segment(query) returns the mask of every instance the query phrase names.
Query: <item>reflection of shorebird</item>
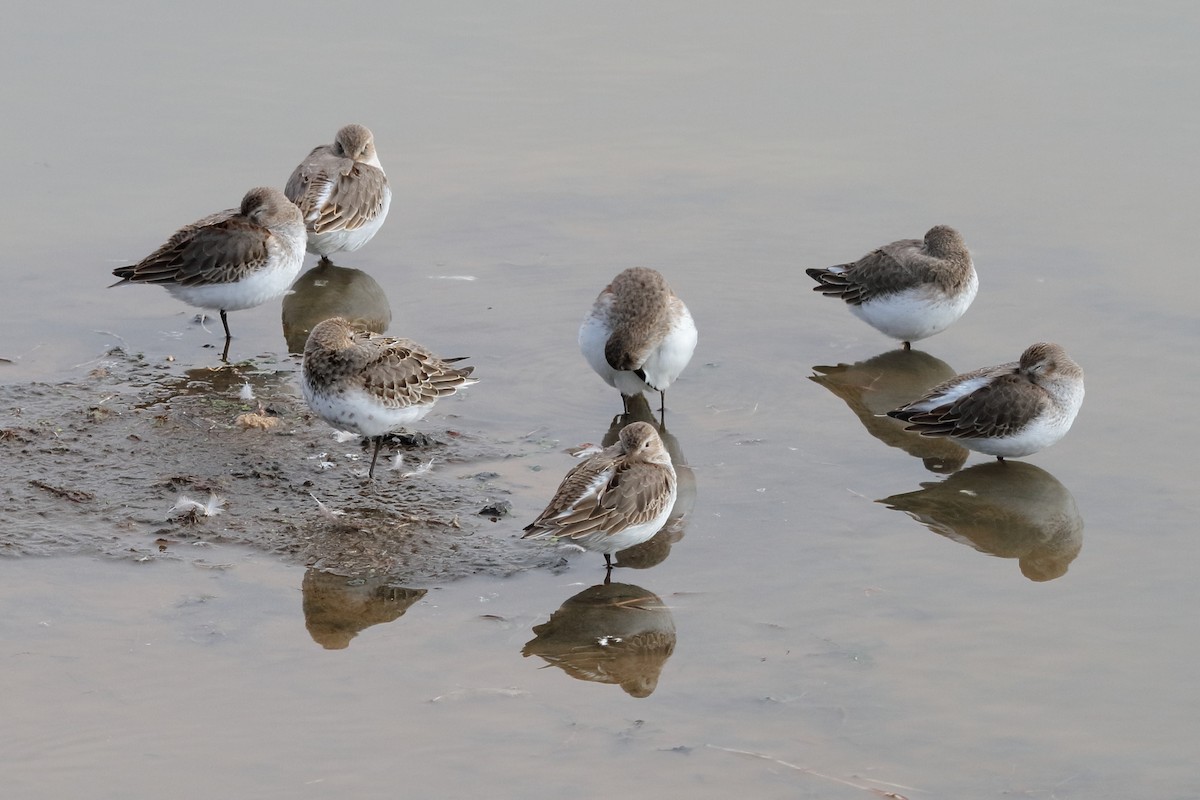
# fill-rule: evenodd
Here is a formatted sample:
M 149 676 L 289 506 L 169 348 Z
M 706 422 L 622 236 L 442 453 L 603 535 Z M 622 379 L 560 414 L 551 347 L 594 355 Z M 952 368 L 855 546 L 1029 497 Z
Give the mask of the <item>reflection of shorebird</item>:
M 971 546 L 982 552 L 1006 558 L 1017 558 L 1023 575 L 1034 581 L 1044 581 L 1062 576 L 1082 547 L 1083 521 L 1071 492 L 1049 473 L 1031 464 L 1019 462 L 1005 463 L 989 462 L 970 467 L 940 482 L 921 483 L 921 490 L 893 496 L 877 501 L 891 508 L 903 511 L 936 533 Z
M 672 613 L 659 597 L 641 587 L 620 583 L 607 583 L 591 587 L 565 601 L 548 621 L 532 628 L 535 638 L 526 643 L 522 651 L 524 657 L 536 655 L 577 679 L 618 685 L 632 697 L 648 697 L 656 688 L 663 667 L 675 648 L 676 636 Z
M 897 349 L 851 365 L 814 366 L 811 379 L 844 400 L 870 434 L 886 444 L 922 459 L 926 468 L 933 472 L 946 473 L 959 469 L 967 459 L 968 451 L 951 440 L 925 437 L 904 430 L 904 424 L 886 417 L 886 412 L 925 393 L 929 388 L 954 376 L 954 370 L 943 361 L 921 351 Z
M 371 479 L 384 436 L 423 418 L 440 397 L 455 394 L 459 388 L 478 382 L 469 377 L 474 368 L 451 366 L 461 358 L 443 360 L 412 340 L 390 338 L 353 328 L 345 319 L 335 318 L 323 321 L 313 328 L 305 348 L 302 386 L 304 397 L 313 411 L 335 428 L 374 439 L 374 451 L 368 475 Z
M 285 187 L 286 196 L 300 208 L 308 231 L 307 250 L 326 258 L 335 252 L 356 250 L 368 242 L 384 223 L 390 205 L 391 191 L 377 155 L 371 131 L 362 125 L 352 124 L 339 129 L 333 144 L 317 146 L 292 173 Z
M 940 225 L 929 229 L 923 240 L 905 239 L 880 247 L 855 262 L 821 269 L 807 269 L 807 274 L 818 282 L 814 291 L 844 299 L 852 313 L 886 335 L 902 341 L 905 346 L 943 331 L 964 314 L 976 295 L 978 280 L 969 252 L 959 233 L 949 226 Z
M 655 417 L 644 394 L 640 394 L 628 400 L 629 411 L 614 418 L 602 440 L 602 445 L 606 447 L 616 442 L 620 432 L 628 424 L 635 421 L 646 422 L 655 426 L 667 450 L 676 473 L 676 498 L 665 524 L 653 537 L 642 543 L 614 553 L 615 566 L 643 569 L 657 565 L 666 559 L 673 545 L 683 538 L 686 522 L 694 506 L 696 495 L 696 481 L 694 471 L 688 466 L 677 437 L 670 433 Z
M 137 264 L 114 269 L 113 274 L 122 280 L 113 286 L 136 282 L 162 285 L 177 299 L 194 306 L 219 312 L 226 338 L 222 359 L 227 358 L 231 338 L 226 312 L 252 308 L 284 294 L 298 274 L 304 255 L 305 232 L 299 211 L 280 191 L 267 187 L 258 187 L 246 193 L 239 208 L 217 212 L 178 230 L 160 247 Z
M 665 410 L 665 392 L 690 361 L 697 342 L 697 331 L 687 307 L 672 291 L 661 274 L 651 268 L 635 267 L 623 271 L 600 293 L 580 328 L 578 340 L 583 355 L 593 369 L 607 383 L 620 391 L 628 410 L 630 398 L 649 390 L 658 391 Z
M 386 578 L 369 578 L 355 579 L 309 569 L 303 577 L 303 609 L 306 626 L 313 640 L 327 649 L 344 649 L 359 632 L 370 626 L 391 622 L 400 617 L 427 592 L 423 589 L 411 589 L 389 585 Z
M 923 436 L 951 436 L 967 448 L 1002 459 L 1030 455 L 1054 444 L 1069 431 L 1084 398 L 1084 378 L 1082 370 L 1058 344 L 1038 343 L 1026 348 L 1019 360 L 962 374 L 934 388 L 921 398 L 887 414 L 908 423 L 907 429 Z
M 346 319 L 354 328 L 382 334 L 391 322 L 391 309 L 383 289 L 371 276 L 359 269 L 340 267 L 323 258 L 317 265 L 300 276 L 282 300 L 282 320 L 285 339 L 290 352 L 302 353 L 311 329 L 323 320 L 335 317 Z
M 634 422 L 623 428 L 616 444 L 590 456 L 567 473 L 551 501 L 539 516 L 525 528 L 525 539 L 565 539 L 586 549 L 604 553 L 607 568 L 612 569 L 611 554 L 648 540 L 663 527 L 670 513 L 677 494 L 676 475 L 668 452 L 653 425 L 645 422 Z

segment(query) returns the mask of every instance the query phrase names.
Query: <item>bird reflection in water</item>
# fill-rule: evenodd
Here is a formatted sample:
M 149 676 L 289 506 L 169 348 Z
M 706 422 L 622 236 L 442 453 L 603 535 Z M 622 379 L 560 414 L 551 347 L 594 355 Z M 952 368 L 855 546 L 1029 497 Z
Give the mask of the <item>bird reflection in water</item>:
M 303 609 L 306 627 L 314 641 L 326 649 L 345 649 L 359 632 L 371 626 L 391 622 L 399 618 L 415 603 L 426 594 L 426 590 L 405 588 L 389 584 L 387 578 L 350 578 L 316 570 L 308 569 L 302 583 Z
M 626 413 L 614 417 L 602 441 L 602 446 L 607 447 L 616 442 L 622 428 L 632 422 L 643 421 L 654 426 L 667 449 L 676 473 L 677 496 L 665 526 L 649 540 L 614 554 L 614 564 L 619 567 L 643 569 L 657 565 L 666 559 L 670 552 L 672 545 L 683 538 L 686 521 L 690 515 L 696 499 L 696 480 L 694 472 L 687 464 L 677 437 L 667 431 L 651 409 L 648 399 L 643 393 L 625 399 L 629 409 Z
M 284 336 L 290 353 L 303 353 L 308 335 L 313 327 L 324 320 L 336 317 L 347 318 L 355 327 L 382 334 L 390 324 L 392 316 L 390 306 L 382 288 L 371 276 L 359 269 L 340 267 L 324 259 L 317 265 L 300 276 L 282 302 L 282 320 Z
M 657 687 L 660 674 L 676 643 L 676 633 L 672 613 L 658 596 L 640 587 L 622 583 L 607 583 L 590 587 L 568 599 L 553 613 L 548 621 L 533 628 L 534 638 L 523 646 L 522 656 L 536 655 L 576 679 L 618 685 L 629 695 L 640 698 L 649 696 Z
M 926 437 L 904 430 L 905 424 L 887 417 L 886 413 L 920 397 L 929 389 L 957 374 L 943 361 L 921 351 L 897 349 L 854 364 L 840 364 L 836 366 L 814 366 L 811 380 L 825 387 L 847 404 L 870 434 L 886 444 L 921 459 L 928 470 L 939 473 L 951 473 L 962 467 L 968 456 L 968 450 L 949 439 Z
M 206 398 L 240 398 L 247 403 L 265 397 L 272 397 L 281 391 L 287 391 L 294 376 L 293 370 L 275 370 L 263 363 L 247 362 L 236 362 L 213 367 L 198 367 L 185 370 L 182 378 L 160 381 L 158 385 L 164 389 L 167 398 L 190 395 Z M 161 401 L 164 397 L 157 397 L 155 401 Z
M 1021 572 L 1032 581 L 1048 581 L 1063 575 L 1082 548 L 1083 521 L 1073 497 L 1066 487 L 1046 471 L 1028 463 L 1009 461 L 979 464 L 957 473 L 940 482 L 921 483 L 921 490 L 877 500 L 891 508 L 903 511 L 936 533 L 995 556 L 1018 559 Z

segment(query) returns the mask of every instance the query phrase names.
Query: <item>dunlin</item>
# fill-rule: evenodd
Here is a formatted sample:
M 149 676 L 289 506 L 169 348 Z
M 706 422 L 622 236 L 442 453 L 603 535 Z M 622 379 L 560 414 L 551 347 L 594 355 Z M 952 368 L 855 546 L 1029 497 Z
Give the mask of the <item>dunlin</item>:
M 659 392 L 665 408 L 665 392 L 690 361 L 697 342 L 697 330 L 687 307 L 673 292 L 661 274 L 650 268 L 634 267 L 622 272 L 600 293 L 578 332 L 580 349 L 591 367 L 610 385 L 618 389 L 624 398 L 633 397 L 649 389 Z
M 1070 428 L 1084 399 L 1084 376 L 1082 370 L 1058 344 L 1038 343 L 1026 349 L 1018 361 L 981 369 L 959 375 L 935 387 L 922 397 L 887 414 L 909 423 L 906 429 L 927 436 L 949 436 L 969 449 L 999 458 L 1027 456 L 1060 441 Z
M 333 144 L 317 146 L 293 172 L 285 186 L 285 194 L 301 209 L 308 232 L 307 250 L 326 259 L 332 253 L 357 250 L 369 241 L 382 226 L 390 205 L 391 191 L 377 155 L 371 130 L 361 125 L 352 124 L 339 129 Z
M 452 363 L 463 359 L 441 359 L 412 340 L 392 338 L 357 329 L 343 318 L 332 318 L 317 324 L 308 337 L 303 360 L 303 394 L 311 409 L 333 427 L 373 439 L 374 449 L 368 475 L 371 479 L 384 436 L 425 417 L 440 397 L 455 394 L 460 388 L 478 382 L 470 377 L 474 367 L 454 367 Z
M 970 254 L 959 233 L 949 226 L 939 225 L 930 229 L 922 240 L 914 239 L 900 240 L 876 249 L 855 262 L 821 269 L 806 269 L 807 274 L 818 282 L 815 291 L 843 299 L 855 315 L 886 335 L 901 340 L 906 348 L 913 342 L 941 332 L 962 316 L 973 301 L 978 288 L 978 280 Z
M 657 565 L 668 557 L 674 544 L 683 538 L 697 499 L 697 479 L 684 454 L 678 437 L 661 424 L 652 410 L 645 394 L 639 394 L 629 399 L 627 413 L 613 417 L 601 440 L 601 448 L 617 442 L 623 429 L 632 422 L 641 421 L 654 425 L 669 455 L 676 474 L 676 498 L 665 525 L 647 541 L 613 554 L 614 566 L 646 569 Z
M 173 296 L 191 305 L 219 312 L 226 336 L 225 354 L 227 358 L 230 336 L 226 312 L 251 308 L 284 294 L 297 276 L 303 261 L 306 235 L 303 219 L 297 207 L 275 188 L 259 187 L 246 193 L 239 208 L 218 212 L 180 229 L 163 245 L 136 265 L 115 268 L 113 274 L 122 279 L 113 286 L 138 282 L 163 285 Z
M 615 444 L 587 458 L 568 472 L 546 509 L 525 530 L 524 539 L 561 538 L 602 554 L 610 571 L 612 554 L 650 539 L 666 523 L 675 501 L 677 489 L 676 475 L 668 452 L 655 428 L 647 422 L 634 422 L 624 428 Z

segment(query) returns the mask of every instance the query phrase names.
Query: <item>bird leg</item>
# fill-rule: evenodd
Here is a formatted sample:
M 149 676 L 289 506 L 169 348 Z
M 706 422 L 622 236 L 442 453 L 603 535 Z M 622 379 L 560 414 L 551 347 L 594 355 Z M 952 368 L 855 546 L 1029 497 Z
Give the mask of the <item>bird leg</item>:
M 376 436 L 374 439 L 374 447 L 373 454 L 369 470 L 368 477 L 369 480 L 373 480 L 373 473 L 378 455 L 383 441 L 383 436 Z
M 225 343 L 221 358 L 222 361 L 228 363 L 228 354 L 231 342 L 231 334 L 228 325 L 226 311 L 222 309 L 219 313 L 223 326 L 225 334 Z

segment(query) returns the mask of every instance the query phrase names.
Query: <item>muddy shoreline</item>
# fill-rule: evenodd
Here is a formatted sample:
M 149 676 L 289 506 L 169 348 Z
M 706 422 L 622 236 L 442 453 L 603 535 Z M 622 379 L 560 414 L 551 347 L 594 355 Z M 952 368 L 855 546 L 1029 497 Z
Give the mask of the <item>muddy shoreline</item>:
M 275 554 L 289 562 L 341 575 L 379 577 L 407 585 L 424 585 L 480 573 L 503 575 L 530 568 L 554 568 L 566 565 L 563 552 L 519 542 L 519 524 L 502 516 L 504 503 L 514 492 L 502 473 L 512 474 L 512 461 L 546 452 L 544 444 L 520 441 L 498 444 L 477 432 L 455 429 L 452 404 L 422 424 L 415 434 L 392 441 L 389 456 L 401 455 L 401 465 L 365 482 L 365 450 L 358 439 L 338 441 L 333 430 L 310 413 L 294 385 L 295 359 L 267 356 L 218 368 L 181 369 L 174 363 L 153 364 L 118 347 L 77 378 L 56 384 L 38 383 L 0 386 L 0 452 L 2 456 L 0 552 L 11 557 L 86 554 L 136 560 L 205 558 L 205 543 L 232 542 Z

